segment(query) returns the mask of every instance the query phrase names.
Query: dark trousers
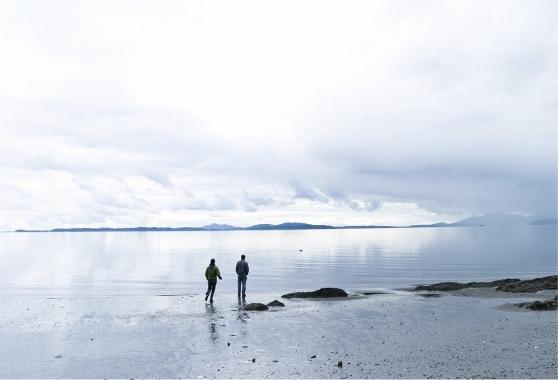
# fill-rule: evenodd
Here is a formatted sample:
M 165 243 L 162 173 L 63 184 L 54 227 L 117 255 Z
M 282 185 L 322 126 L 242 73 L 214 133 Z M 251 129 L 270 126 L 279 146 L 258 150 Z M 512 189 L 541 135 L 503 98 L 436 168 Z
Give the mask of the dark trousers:
M 214 295 L 217 282 L 217 279 L 209 279 L 208 282 L 208 288 L 206 294 L 206 299 L 208 295 L 211 294 L 210 300 L 211 299 L 212 301 Z
M 242 287 L 242 297 L 245 297 L 246 295 L 246 287 L 247 275 L 238 275 L 238 297 L 240 297 L 241 295 L 241 289 Z

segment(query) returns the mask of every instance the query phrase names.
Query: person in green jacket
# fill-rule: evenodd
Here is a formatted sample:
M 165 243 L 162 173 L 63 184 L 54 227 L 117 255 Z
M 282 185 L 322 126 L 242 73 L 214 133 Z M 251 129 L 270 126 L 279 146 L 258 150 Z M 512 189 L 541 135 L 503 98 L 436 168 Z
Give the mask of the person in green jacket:
M 209 295 L 211 294 L 210 303 L 213 303 L 213 297 L 218 278 L 222 280 L 219 269 L 215 264 L 215 260 L 216 259 L 212 258 L 209 265 L 206 270 L 205 275 L 208 282 L 208 289 L 205 296 L 205 301 L 207 301 Z

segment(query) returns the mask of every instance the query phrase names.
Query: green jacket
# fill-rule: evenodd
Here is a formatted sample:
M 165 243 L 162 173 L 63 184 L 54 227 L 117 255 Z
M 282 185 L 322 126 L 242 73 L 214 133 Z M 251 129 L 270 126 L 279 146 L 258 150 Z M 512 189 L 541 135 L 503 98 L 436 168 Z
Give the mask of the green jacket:
M 221 277 L 220 274 L 219 268 L 216 265 L 212 266 L 211 265 L 207 267 L 205 274 L 205 276 L 207 280 L 219 278 Z

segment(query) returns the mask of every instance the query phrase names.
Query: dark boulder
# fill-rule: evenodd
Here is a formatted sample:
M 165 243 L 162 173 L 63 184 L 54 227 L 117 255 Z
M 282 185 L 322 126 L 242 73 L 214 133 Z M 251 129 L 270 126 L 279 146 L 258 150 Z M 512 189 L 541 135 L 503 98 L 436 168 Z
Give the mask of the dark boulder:
M 535 310 L 557 310 L 558 302 L 558 296 L 556 296 L 552 299 L 551 299 L 544 301 L 537 301 L 521 303 L 516 304 L 513 306 Z
M 504 280 L 499 280 L 487 282 L 470 282 L 466 283 L 452 282 L 445 282 L 428 285 L 417 286 L 414 290 L 417 291 L 452 291 L 464 289 L 469 288 L 484 288 L 499 287 L 512 284 L 521 282 L 521 279 L 502 279 Z
M 365 291 L 360 294 L 365 295 L 385 295 L 390 294 L 390 293 L 379 291 Z
M 275 300 L 267 304 L 267 306 L 272 307 L 284 307 L 285 305 L 281 302 L 277 300 Z
M 515 283 L 505 284 L 497 287 L 497 290 L 506 292 L 521 293 L 533 293 L 545 289 L 558 289 L 558 276 L 554 275 L 550 276 L 528 280 L 520 281 Z
M 264 311 L 270 309 L 265 304 L 259 303 L 249 303 L 244 306 L 244 310 L 251 311 Z
M 322 288 L 316 291 L 308 292 L 298 292 L 286 294 L 281 297 L 289 299 L 292 298 L 328 298 L 347 297 L 348 295 L 344 290 L 336 288 Z
M 419 294 L 421 297 L 426 298 L 435 298 L 440 297 L 443 295 L 436 293 L 428 293 L 424 294 Z
M 460 290 L 464 288 L 465 288 L 465 284 L 461 283 L 453 282 L 441 282 L 443 283 L 438 283 L 430 285 L 424 285 L 415 287 L 415 291 L 424 291 L 422 290 L 431 291 L 445 291 Z

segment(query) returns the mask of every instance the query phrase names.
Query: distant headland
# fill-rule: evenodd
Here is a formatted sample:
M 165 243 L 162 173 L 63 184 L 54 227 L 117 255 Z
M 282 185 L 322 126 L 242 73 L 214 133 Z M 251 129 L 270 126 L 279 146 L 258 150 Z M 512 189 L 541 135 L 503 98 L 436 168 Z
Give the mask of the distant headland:
M 456 227 L 478 227 L 498 225 L 557 225 L 557 220 L 556 216 L 548 215 L 543 215 L 527 217 L 518 215 L 504 214 L 488 214 L 486 215 L 478 216 L 465 219 L 452 223 L 442 223 L 424 224 L 404 226 L 378 225 L 365 225 L 333 226 L 329 225 L 292 222 L 277 224 L 259 224 L 247 227 L 240 227 L 227 224 L 218 224 L 214 223 L 200 227 L 130 227 L 115 228 L 109 227 L 87 228 L 56 228 L 48 230 L 33 230 L 19 229 L 14 232 L 141 232 L 164 231 L 232 231 L 275 230 L 305 230 L 328 229 L 369 229 L 392 228 L 433 228 Z

